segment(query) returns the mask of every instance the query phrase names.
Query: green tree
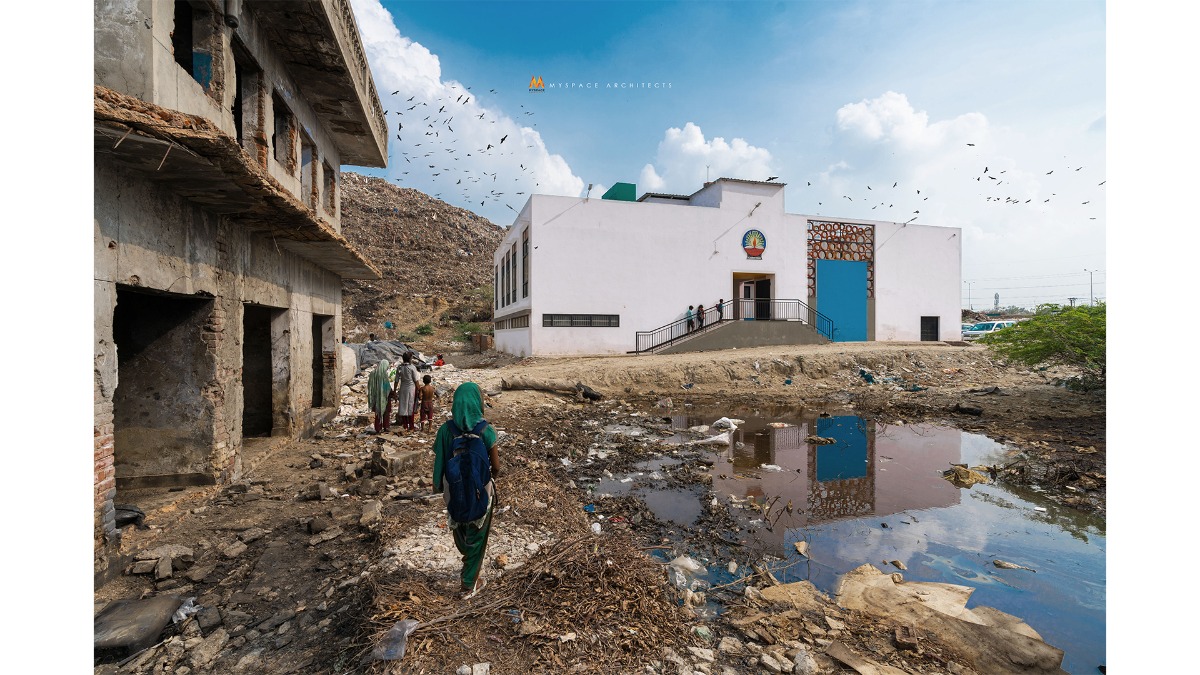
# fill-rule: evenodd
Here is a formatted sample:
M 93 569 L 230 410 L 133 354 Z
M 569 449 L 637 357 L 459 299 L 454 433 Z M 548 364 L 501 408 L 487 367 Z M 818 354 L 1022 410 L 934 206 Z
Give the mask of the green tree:
M 1083 376 L 1076 383 L 1086 389 L 1102 387 L 1106 376 L 1106 306 L 1102 303 L 1094 306 L 1066 307 L 1054 304 L 1038 305 L 1034 316 L 1013 326 L 982 337 L 979 341 L 1001 358 L 1029 366 L 1050 365 L 1064 365 L 1079 368 Z

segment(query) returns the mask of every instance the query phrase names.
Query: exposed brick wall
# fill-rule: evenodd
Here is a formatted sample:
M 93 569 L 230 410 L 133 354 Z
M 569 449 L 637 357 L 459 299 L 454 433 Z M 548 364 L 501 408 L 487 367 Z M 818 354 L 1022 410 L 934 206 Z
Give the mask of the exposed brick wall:
M 116 494 L 114 459 L 114 433 L 112 400 L 97 400 L 94 424 L 94 572 L 101 572 L 107 565 L 106 552 L 114 549 L 119 540 L 119 534 L 115 525 L 114 501 Z

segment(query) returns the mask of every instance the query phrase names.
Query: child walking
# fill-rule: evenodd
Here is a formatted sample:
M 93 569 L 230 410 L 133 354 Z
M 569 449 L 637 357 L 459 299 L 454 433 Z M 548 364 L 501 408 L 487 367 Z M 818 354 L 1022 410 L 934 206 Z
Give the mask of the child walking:
M 432 431 L 432 421 L 434 409 L 434 402 L 437 397 L 436 389 L 431 383 L 432 378 L 430 374 L 423 375 L 423 385 L 417 389 L 417 401 L 420 409 L 419 428 L 422 432 L 426 430 L 426 424 L 428 424 L 428 429 Z

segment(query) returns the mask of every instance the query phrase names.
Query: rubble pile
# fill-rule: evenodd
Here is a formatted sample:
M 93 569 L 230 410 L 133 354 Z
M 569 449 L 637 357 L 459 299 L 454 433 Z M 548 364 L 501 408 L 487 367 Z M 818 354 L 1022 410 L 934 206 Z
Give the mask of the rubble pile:
M 492 256 L 506 230 L 467 210 L 455 207 L 416 190 L 397 186 L 385 180 L 347 172 L 342 174 L 342 234 L 382 271 L 382 279 L 343 281 L 343 331 L 351 338 L 373 332 L 383 337 L 383 322 L 391 320 L 398 330 L 410 334 L 419 324 L 436 324 L 440 321 L 485 322 L 491 319 L 493 271 Z

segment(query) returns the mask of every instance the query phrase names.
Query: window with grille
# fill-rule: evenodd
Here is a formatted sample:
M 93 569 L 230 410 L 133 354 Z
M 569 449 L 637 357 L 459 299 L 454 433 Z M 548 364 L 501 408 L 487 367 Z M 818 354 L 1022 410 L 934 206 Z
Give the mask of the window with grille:
M 619 327 L 619 315 L 587 314 L 543 314 L 543 327 Z

